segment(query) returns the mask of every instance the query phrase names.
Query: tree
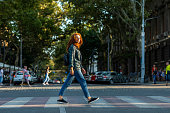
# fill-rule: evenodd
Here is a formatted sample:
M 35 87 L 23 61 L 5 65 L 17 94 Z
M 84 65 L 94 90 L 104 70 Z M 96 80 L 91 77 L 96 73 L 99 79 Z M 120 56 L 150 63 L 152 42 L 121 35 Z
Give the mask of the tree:
M 100 50 L 103 55 L 101 55 L 105 57 L 104 59 L 106 59 L 106 55 L 107 42 L 106 37 L 108 36 L 110 39 L 111 51 L 109 51 L 110 55 L 109 55 L 112 59 L 110 60 L 110 64 L 114 63 L 114 59 L 120 62 L 121 63 L 127 64 L 127 59 L 136 55 L 138 56 L 140 49 L 140 33 L 141 13 L 140 6 L 137 6 L 135 1 L 129 0 L 78 0 L 62 0 L 68 4 L 69 9 L 70 7 L 69 14 L 71 14 L 66 17 L 73 21 L 73 25 L 76 31 L 81 31 L 83 27 L 90 28 L 94 28 L 102 44 L 102 49 Z M 120 49 L 117 51 L 115 51 L 115 47 L 117 47 Z M 146 12 L 146 16 L 148 15 Z M 104 67 L 106 67 L 105 64 Z
M 1 37 L 4 41 L 5 35 L 5 28 L 7 28 L 9 32 L 8 32 L 11 45 L 15 46 L 16 60 L 16 65 L 18 65 L 19 55 L 19 50 L 21 38 L 22 38 L 23 48 L 23 65 L 35 65 L 42 60 L 44 60 L 50 58 L 50 56 L 47 51 L 52 46 L 53 42 L 57 40 L 57 36 L 61 34 L 62 33 L 61 26 L 62 17 L 62 12 L 61 8 L 58 4 L 57 0 L 40 0 L 42 1 L 36 0 L 7 0 L 9 1 L 4 1 L 0 4 L 3 8 L 0 12 L 0 16 L 4 18 L 0 18 Z

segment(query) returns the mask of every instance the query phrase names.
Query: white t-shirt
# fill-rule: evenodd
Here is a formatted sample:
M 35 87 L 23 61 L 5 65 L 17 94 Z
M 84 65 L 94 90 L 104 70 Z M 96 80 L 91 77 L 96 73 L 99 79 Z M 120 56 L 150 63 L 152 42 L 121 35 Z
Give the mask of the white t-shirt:
M 48 77 L 49 73 L 49 70 L 47 70 L 46 74 Z
M 26 77 L 30 76 L 29 75 L 28 71 L 25 69 L 23 69 L 24 75 Z

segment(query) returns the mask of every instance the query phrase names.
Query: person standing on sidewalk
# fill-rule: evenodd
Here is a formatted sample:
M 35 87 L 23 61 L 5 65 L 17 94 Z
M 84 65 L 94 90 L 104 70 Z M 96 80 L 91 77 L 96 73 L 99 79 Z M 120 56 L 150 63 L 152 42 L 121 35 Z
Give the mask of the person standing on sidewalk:
M 168 84 L 168 79 L 170 75 L 170 66 L 169 62 L 166 62 L 166 77 L 165 75 L 166 83 L 166 87 Z
M 28 77 L 30 76 L 28 70 L 27 71 L 27 66 L 24 66 L 23 73 L 23 79 L 21 85 L 22 86 L 23 86 L 23 82 L 26 81 L 30 88 L 31 86 L 29 83 Z
M 74 33 L 71 37 L 71 38 L 67 45 L 67 49 L 69 56 L 69 75 L 68 73 L 67 78 L 66 80 L 62 86 L 61 90 L 60 88 L 59 96 L 59 100 L 57 100 L 57 102 L 62 103 L 68 103 L 67 101 L 63 99 L 63 96 L 64 92 L 69 85 L 71 85 L 72 82 L 73 80 L 75 76 L 77 80 L 80 84 L 84 94 L 88 101 L 88 103 L 90 103 L 99 99 L 99 97 L 94 98 L 90 96 L 87 86 L 86 80 L 84 78 L 83 74 L 86 74 L 86 72 L 84 68 L 82 66 L 82 58 L 80 50 L 80 48 L 83 43 L 83 41 L 80 33 Z
M 10 82 L 10 86 L 12 86 L 13 79 L 16 71 L 12 71 L 10 68 L 10 75 L 9 73 Z
M 153 64 L 152 70 L 153 82 L 155 85 L 156 83 L 156 77 L 158 70 L 157 72 L 157 67 L 154 65 Z
M 0 68 L 0 85 L 3 85 L 3 76 L 4 72 L 3 68 Z
M 159 81 L 162 81 L 162 69 L 161 67 L 158 71 L 158 75 Z
M 49 82 L 49 73 L 51 73 L 49 70 L 49 65 L 46 69 L 45 74 L 45 78 L 43 84 L 44 85 L 49 85 L 48 80 Z

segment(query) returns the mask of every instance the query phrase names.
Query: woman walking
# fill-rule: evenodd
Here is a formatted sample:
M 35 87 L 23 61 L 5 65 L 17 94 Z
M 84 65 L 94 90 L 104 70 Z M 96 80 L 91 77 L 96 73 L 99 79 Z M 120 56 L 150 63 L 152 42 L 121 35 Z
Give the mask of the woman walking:
M 22 87 L 25 80 L 29 86 L 30 88 L 31 86 L 29 82 L 28 78 L 30 75 L 27 69 L 27 66 L 24 66 L 23 73 L 23 77 L 21 85 Z
M 43 81 L 43 85 L 49 85 L 48 80 L 49 82 L 49 75 L 50 71 L 49 70 L 49 65 L 46 69 L 44 83 Z
M 89 94 L 87 86 L 86 81 L 84 78 L 83 74 L 86 74 L 86 72 L 84 68 L 82 66 L 82 58 L 80 50 L 81 45 L 83 44 L 83 40 L 82 39 L 81 34 L 77 33 L 74 33 L 71 37 L 70 41 L 68 42 L 67 49 L 69 56 L 69 71 L 70 71 L 68 75 L 66 80 L 62 86 L 61 90 L 60 88 L 59 96 L 59 100 L 56 100 L 60 103 L 68 103 L 67 101 L 63 99 L 63 96 L 64 92 L 66 89 L 72 82 L 75 76 L 77 80 L 80 84 L 84 94 L 88 101 L 88 103 L 90 103 L 94 101 L 99 99 L 99 97 L 94 98 L 89 95 L 91 94 Z

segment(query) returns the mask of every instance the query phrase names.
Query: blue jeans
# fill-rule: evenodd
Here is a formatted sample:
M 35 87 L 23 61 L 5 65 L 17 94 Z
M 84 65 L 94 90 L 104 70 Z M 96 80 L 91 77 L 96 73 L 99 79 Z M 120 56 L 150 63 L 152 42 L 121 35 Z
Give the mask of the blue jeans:
M 0 76 L 0 83 L 4 82 L 3 81 L 3 76 Z
M 156 75 L 153 75 L 153 82 L 156 83 Z
M 69 73 L 66 80 L 62 86 L 61 90 L 60 88 L 59 96 L 63 96 L 63 94 L 65 90 L 65 88 L 66 90 L 68 86 L 70 86 L 75 76 L 77 80 L 80 84 L 84 94 L 86 98 L 90 97 L 90 95 L 87 88 L 86 80 L 85 80 L 83 75 L 81 71 L 82 70 L 75 70 L 74 72 L 74 76 Z
M 43 83 L 48 83 L 49 79 L 49 77 L 46 73 L 45 78 Z

